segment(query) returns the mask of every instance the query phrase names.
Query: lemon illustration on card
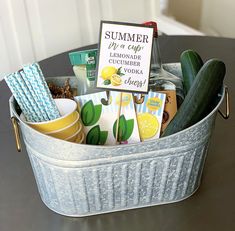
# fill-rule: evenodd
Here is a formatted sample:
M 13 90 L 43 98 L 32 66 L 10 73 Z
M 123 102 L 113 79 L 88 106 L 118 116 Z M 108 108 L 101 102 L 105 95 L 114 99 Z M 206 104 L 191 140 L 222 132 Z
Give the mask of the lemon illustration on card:
M 101 75 L 100 77 L 104 80 L 103 84 L 106 85 L 119 86 L 122 84 L 122 78 L 120 78 L 124 75 L 121 71 L 121 69 L 122 67 L 117 68 L 113 66 L 106 66 L 102 68 Z
M 114 86 L 118 86 L 122 84 L 122 80 L 120 76 L 121 75 L 115 74 L 114 73 L 111 77 L 111 84 Z
M 139 113 L 137 116 L 138 125 L 141 139 L 148 139 L 154 137 L 157 133 L 159 129 L 159 123 L 157 117 L 149 113 Z
M 106 66 L 102 69 L 101 73 L 101 77 L 105 80 L 111 80 L 111 77 L 112 75 L 117 73 L 118 69 L 112 66 Z
M 159 138 L 160 134 L 161 127 L 163 114 L 165 103 L 165 98 L 166 98 L 165 94 L 150 91 L 144 98 L 144 102 L 140 104 L 136 104 L 136 109 L 138 125 L 140 136 L 142 141 L 148 140 L 151 139 Z M 138 94 L 137 97 L 139 97 Z

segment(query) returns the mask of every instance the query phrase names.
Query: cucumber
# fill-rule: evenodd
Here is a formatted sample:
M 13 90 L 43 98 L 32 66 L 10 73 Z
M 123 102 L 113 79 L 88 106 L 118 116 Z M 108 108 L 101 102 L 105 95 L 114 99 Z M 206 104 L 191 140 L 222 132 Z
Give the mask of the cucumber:
M 226 72 L 225 64 L 221 61 L 216 59 L 211 59 L 205 63 L 198 73 L 191 87 L 182 104 L 174 117 L 164 131 L 161 137 L 167 136 L 180 131 L 194 124 L 204 117 L 208 111 L 211 105 L 216 98 L 218 93 L 222 86 L 224 77 Z
M 203 65 L 203 62 L 201 58 L 198 53 L 192 50 L 187 50 L 183 52 L 180 57 L 181 66 L 183 78 L 183 83 L 185 96 L 187 94 L 189 90 L 192 85 L 195 78 L 197 74 Z

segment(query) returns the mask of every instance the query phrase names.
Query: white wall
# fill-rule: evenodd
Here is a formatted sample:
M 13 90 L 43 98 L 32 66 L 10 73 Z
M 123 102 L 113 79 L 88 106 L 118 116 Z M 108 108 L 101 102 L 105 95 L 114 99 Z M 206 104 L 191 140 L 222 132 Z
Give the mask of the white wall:
M 178 21 L 203 32 L 204 34 L 216 36 L 229 37 L 235 38 L 235 0 L 190 0 L 192 1 L 186 0 L 160 0 L 165 2 L 165 7 L 164 11 L 166 15 L 171 16 Z
M 200 23 L 200 29 L 205 33 L 211 35 L 227 37 L 231 37 L 235 38 L 235 1 L 233 0 L 203 0 L 202 3 L 202 11 L 201 15 L 202 15 Z
M 97 43 L 98 39 L 99 25 L 101 19 L 110 20 L 141 22 L 150 19 L 156 18 L 159 13 L 159 0 L 82 0 L 0 0 L 0 77 L 10 72 L 18 70 L 23 63 L 32 62 L 35 60 L 40 60 L 58 53 L 89 44 Z
M 21 65 L 26 63 L 40 60 L 62 52 L 86 45 L 93 44 L 98 42 L 99 27 L 101 19 L 107 20 L 126 21 L 139 23 L 149 20 L 157 20 L 159 23 L 159 29 L 168 34 L 191 34 L 196 32 L 188 28 L 167 18 L 160 18 L 160 0 L 0 0 L 0 79 L 7 74 L 16 71 L 21 68 Z
M 199 28 L 200 23 L 201 11 L 202 1 L 204 0 L 167 0 L 168 4 L 168 7 L 166 13 L 169 15 L 173 16 L 176 20 L 186 24 L 194 28 Z

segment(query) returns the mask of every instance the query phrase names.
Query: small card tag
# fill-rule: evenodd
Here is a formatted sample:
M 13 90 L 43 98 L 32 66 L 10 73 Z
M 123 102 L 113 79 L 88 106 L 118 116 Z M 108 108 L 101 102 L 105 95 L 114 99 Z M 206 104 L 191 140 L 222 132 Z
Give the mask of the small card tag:
M 87 77 L 89 81 L 93 81 L 95 80 L 96 70 L 96 57 L 91 55 L 88 55 L 87 58 L 86 68 L 87 72 Z
M 144 102 L 141 104 L 136 104 L 136 108 L 137 118 L 140 136 L 142 141 L 154 139 L 159 138 L 161 129 L 162 120 L 165 103 L 166 95 L 161 93 L 155 92 L 150 91 L 145 97 Z
M 74 97 L 78 103 L 80 107 L 80 112 L 81 120 L 84 126 L 84 131 L 86 135 L 86 144 L 103 145 L 116 145 L 116 134 L 117 118 L 119 114 L 120 97 L 121 93 L 112 91 L 111 90 L 109 100 L 110 98 L 110 104 L 106 105 L 107 96 L 105 91 L 103 92 Z M 133 143 L 140 142 L 140 138 L 138 128 L 134 103 L 132 94 L 128 93 L 122 93 L 121 110 L 119 120 L 119 128 L 118 141 L 122 144 Z
M 102 21 L 100 29 L 99 52 L 99 62 L 98 66 L 96 87 L 106 89 L 123 91 L 134 92 L 147 93 L 148 89 L 151 55 L 154 29 L 152 27 L 148 27 L 139 24 L 121 23 L 116 22 Z

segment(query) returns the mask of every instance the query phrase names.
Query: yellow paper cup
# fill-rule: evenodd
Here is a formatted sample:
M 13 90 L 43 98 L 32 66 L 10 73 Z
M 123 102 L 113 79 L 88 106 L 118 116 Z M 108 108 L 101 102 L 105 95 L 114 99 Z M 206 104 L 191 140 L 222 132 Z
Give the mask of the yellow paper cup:
M 75 142 L 80 135 L 83 134 L 82 129 L 83 128 L 81 123 L 79 123 L 80 127 L 79 127 L 78 131 L 69 137 L 68 137 L 65 139 L 66 141 Z
M 77 120 L 78 112 L 76 111 L 77 107 L 77 103 L 74 101 L 70 99 L 66 99 L 63 98 L 59 99 L 55 99 L 55 102 L 58 109 L 60 113 L 61 117 L 54 120 L 47 121 L 43 122 L 27 122 L 24 117 L 22 113 L 21 116 L 21 118 L 30 126 L 35 129 L 43 133 L 49 133 L 58 130 L 62 129 L 70 125 L 76 120 Z
M 81 132 L 77 137 L 75 141 L 75 142 L 80 144 L 83 143 L 83 142 L 85 138 L 84 132 Z
M 82 126 L 79 120 L 79 114 L 80 113 L 76 112 L 77 116 L 77 118 L 73 123 L 66 127 L 58 130 L 52 131 L 54 132 L 44 133 L 46 134 L 53 137 L 61 139 L 68 139 L 66 138 L 70 137 L 79 131 L 80 131 Z

